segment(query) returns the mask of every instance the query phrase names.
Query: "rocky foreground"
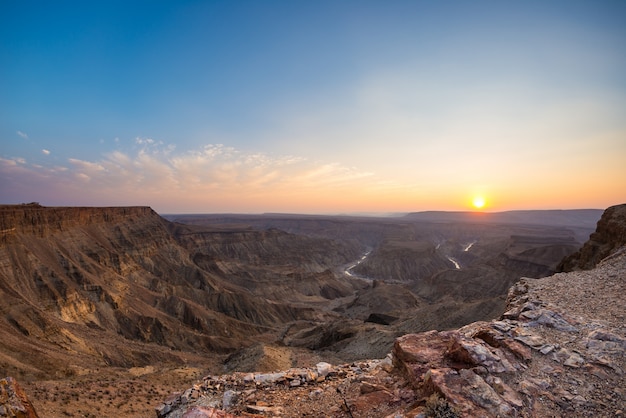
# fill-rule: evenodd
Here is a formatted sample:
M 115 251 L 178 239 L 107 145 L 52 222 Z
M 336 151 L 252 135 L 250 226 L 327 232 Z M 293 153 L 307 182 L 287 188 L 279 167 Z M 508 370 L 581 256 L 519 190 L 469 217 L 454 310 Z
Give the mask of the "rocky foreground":
M 561 273 L 542 279 L 522 279 L 509 290 L 507 311 L 497 321 L 473 323 L 454 331 L 432 331 L 399 337 L 387 358 L 334 366 L 320 362 L 316 368 L 293 369 L 271 373 L 237 373 L 220 376 L 207 376 L 199 383 L 181 393 L 170 396 L 156 411 L 158 417 L 217 417 L 256 416 L 413 417 L 417 416 L 464 417 L 625 417 L 626 335 L 624 297 L 626 293 L 626 247 L 621 247 L 592 270 Z

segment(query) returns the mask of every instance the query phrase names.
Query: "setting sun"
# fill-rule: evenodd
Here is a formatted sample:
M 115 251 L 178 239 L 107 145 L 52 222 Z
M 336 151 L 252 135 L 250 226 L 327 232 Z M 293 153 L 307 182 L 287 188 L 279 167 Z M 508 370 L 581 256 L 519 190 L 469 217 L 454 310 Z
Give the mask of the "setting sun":
M 485 205 L 485 199 L 481 196 L 477 196 L 473 199 L 472 203 L 475 208 L 480 209 L 484 207 Z

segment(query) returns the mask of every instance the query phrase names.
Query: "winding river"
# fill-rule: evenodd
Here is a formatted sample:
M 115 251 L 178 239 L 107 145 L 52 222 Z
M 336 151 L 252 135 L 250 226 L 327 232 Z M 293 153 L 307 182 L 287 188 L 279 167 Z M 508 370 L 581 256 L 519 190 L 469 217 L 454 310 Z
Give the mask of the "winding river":
M 464 252 L 468 252 L 469 250 L 477 241 L 474 241 L 470 243 L 465 246 L 463 250 Z
M 455 268 L 455 269 L 460 270 L 460 265 L 456 260 L 449 256 L 448 255 L 447 259 L 454 264 Z
M 365 279 L 370 280 L 366 277 L 354 274 L 352 271 L 354 268 L 366 260 L 366 258 L 370 255 L 371 251 L 372 250 L 368 250 L 362 255 L 360 259 L 348 265 L 344 268 L 343 273 L 348 276 L 356 278 Z
M 355 268 L 360 264 L 365 261 L 370 254 L 372 250 L 370 249 L 365 252 L 361 257 L 361 258 L 354 262 L 346 265 L 343 270 L 343 272 L 346 276 L 368 280 L 372 280 L 369 278 L 355 274 L 351 271 Z M 449 256 L 445 256 L 454 266 L 455 270 L 460 270 L 461 266 L 459 262 L 455 259 Z M 470 249 L 477 241 L 473 241 L 463 246 L 463 252 L 468 252 Z M 438 243 L 435 248 L 437 251 L 441 247 L 441 243 Z

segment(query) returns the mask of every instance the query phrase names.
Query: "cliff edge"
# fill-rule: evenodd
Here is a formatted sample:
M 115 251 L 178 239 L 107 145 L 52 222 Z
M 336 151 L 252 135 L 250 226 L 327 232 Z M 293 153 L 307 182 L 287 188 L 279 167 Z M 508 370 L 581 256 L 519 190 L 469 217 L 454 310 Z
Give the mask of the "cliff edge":
M 34 204 L 10 205 L 0 205 L 0 243 L 12 242 L 18 236 L 22 234 L 28 234 L 40 237 L 45 237 L 61 231 L 66 231 L 74 227 L 123 222 L 136 222 L 142 219 L 159 219 L 162 223 L 166 223 L 149 207 L 46 207 L 33 203 Z
M 626 243 L 626 204 L 622 204 L 607 208 L 598 222 L 596 230 L 580 250 L 564 259 L 557 267 L 557 271 L 566 272 L 576 270 L 585 270 L 593 268 L 598 262 L 608 256 L 619 247 Z

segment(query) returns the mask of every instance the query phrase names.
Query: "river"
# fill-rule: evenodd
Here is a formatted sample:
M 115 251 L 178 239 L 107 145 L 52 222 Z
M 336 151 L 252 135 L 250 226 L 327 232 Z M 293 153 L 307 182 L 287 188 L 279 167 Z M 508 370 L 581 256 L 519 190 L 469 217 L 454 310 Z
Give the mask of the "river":
M 372 250 L 368 250 L 362 255 L 360 259 L 350 264 L 343 270 L 344 274 L 348 276 L 357 278 L 371 280 L 366 277 L 354 274 L 352 271 L 354 268 L 366 260 L 366 258 L 370 255 L 371 251 Z
M 449 261 L 453 263 L 455 267 L 455 269 L 460 270 L 460 268 L 461 268 L 459 263 L 454 259 L 453 258 L 448 256 L 449 257 L 447 257 Z

